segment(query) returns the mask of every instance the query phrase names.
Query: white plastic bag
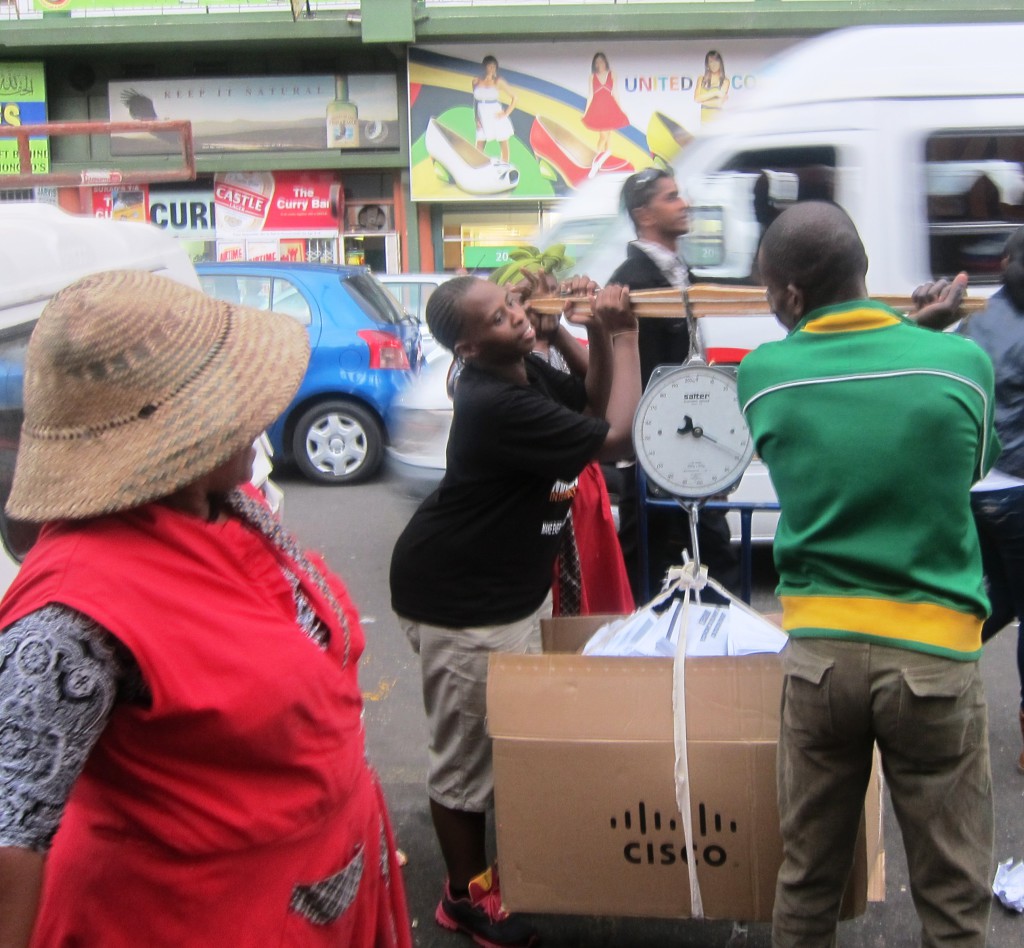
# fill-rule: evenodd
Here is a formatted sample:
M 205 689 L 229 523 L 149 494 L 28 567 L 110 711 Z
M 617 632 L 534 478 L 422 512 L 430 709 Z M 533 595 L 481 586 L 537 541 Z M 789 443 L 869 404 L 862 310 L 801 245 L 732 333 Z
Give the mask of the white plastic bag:
M 992 888 L 995 895 L 1006 908 L 1019 912 L 1024 912 L 1024 862 L 1015 865 L 1013 858 L 998 864 Z

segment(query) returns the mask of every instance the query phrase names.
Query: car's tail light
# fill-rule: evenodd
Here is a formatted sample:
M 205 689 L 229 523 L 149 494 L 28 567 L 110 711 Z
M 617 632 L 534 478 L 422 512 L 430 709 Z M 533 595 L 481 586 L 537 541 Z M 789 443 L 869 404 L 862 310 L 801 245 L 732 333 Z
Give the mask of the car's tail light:
M 410 364 L 401 340 L 385 332 L 377 330 L 360 330 L 357 335 L 368 345 L 370 352 L 370 360 L 369 365 L 371 369 L 383 369 L 410 370 Z

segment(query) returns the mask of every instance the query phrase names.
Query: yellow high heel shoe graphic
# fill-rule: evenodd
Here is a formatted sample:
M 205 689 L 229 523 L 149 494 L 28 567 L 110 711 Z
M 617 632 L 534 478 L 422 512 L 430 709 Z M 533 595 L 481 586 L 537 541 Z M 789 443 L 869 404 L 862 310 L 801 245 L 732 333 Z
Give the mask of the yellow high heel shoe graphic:
M 511 190 L 519 183 L 519 171 L 509 163 L 491 158 L 462 136 L 440 124 L 435 118 L 430 117 L 424 139 L 427 152 L 436 164 L 440 166 L 461 190 L 471 194 L 490 194 Z
M 647 141 L 649 153 L 667 168 L 681 150 L 693 139 L 693 135 L 677 122 L 660 112 L 654 111 L 649 121 L 647 131 Z

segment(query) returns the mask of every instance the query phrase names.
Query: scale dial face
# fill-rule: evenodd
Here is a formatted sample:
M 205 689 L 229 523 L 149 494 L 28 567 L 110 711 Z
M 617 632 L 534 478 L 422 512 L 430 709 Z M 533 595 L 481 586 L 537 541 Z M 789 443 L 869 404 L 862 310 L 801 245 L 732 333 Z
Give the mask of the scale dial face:
M 633 438 L 637 459 L 650 481 L 673 496 L 696 500 L 727 492 L 739 482 L 754 453 L 753 439 L 740 409 L 735 378 L 728 372 L 702 364 L 685 364 L 677 368 L 655 373 L 639 403 L 633 426 Z

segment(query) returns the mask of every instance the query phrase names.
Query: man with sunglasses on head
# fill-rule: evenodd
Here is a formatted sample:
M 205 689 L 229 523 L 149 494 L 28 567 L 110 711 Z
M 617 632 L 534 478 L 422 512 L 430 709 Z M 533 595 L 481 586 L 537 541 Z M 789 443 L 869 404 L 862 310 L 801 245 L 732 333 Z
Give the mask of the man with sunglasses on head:
M 689 231 L 688 206 L 671 173 L 660 168 L 649 168 L 630 176 L 623 185 L 620 204 L 633 223 L 638 238 L 628 244 L 625 261 L 613 272 L 608 282 L 626 285 L 632 290 L 684 287 L 690 282 L 688 268 L 678 254 L 678 240 Z M 688 328 L 685 319 L 639 318 L 639 349 L 642 385 L 646 388 L 656 365 L 680 365 L 689 355 Z M 707 509 L 701 513 L 698 538 L 701 562 L 708 566 L 710 575 L 735 593 L 739 588 L 739 565 L 724 512 Z M 663 578 L 668 567 L 682 563 L 682 548 L 689 545 L 688 526 L 677 512 L 651 511 L 648 522 L 648 573 L 654 586 Z M 636 487 L 633 467 L 625 471 L 620 494 L 620 542 L 636 601 L 646 601 L 647 590 L 640 588 Z

